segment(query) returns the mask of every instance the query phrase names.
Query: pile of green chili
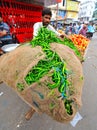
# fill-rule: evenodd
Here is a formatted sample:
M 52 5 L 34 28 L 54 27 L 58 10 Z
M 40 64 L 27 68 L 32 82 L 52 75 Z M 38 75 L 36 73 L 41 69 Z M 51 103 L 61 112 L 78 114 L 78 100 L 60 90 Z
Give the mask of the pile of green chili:
M 34 47 L 38 45 L 39 46 L 41 46 L 43 51 L 46 55 L 45 59 L 40 60 L 36 66 L 32 67 L 32 68 L 28 73 L 25 78 L 26 83 L 29 85 L 31 85 L 33 83 L 37 82 L 43 77 L 48 74 L 49 71 L 52 70 L 53 70 L 53 72 L 50 76 L 52 77 L 53 84 L 52 84 L 48 82 L 47 85 L 49 88 L 50 89 L 58 88 L 58 90 L 60 93 L 60 95 L 64 101 L 65 108 L 68 114 L 71 115 L 72 113 L 72 109 L 71 104 L 72 102 L 67 100 L 68 97 L 67 92 L 68 90 L 69 92 L 69 85 L 72 84 L 68 81 L 68 77 L 71 73 L 66 67 L 66 63 L 62 61 L 61 60 L 59 56 L 58 56 L 56 52 L 53 52 L 50 48 L 50 43 L 56 42 L 56 44 L 58 43 L 63 44 L 68 46 L 74 50 L 77 56 L 81 56 L 79 52 L 75 46 L 74 46 L 73 42 L 65 38 L 63 42 L 60 38 L 57 38 L 55 34 L 49 30 L 43 27 L 43 28 L 40 29 L 37 36 L 33 39 L 32 38 L 31 45 Z M 17 85 L 18 89 L 22 91 L 24 89 L 22 84 L 18 83 Z

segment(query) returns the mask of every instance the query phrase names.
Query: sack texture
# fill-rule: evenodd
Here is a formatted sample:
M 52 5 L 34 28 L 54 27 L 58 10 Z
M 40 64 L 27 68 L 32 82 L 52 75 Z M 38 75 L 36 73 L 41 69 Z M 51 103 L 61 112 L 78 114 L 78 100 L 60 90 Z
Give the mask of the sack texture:
M 71 93 L 68 98 L 68 100 L 72 100 L 73 101 L 72 106 L 72 111 L 73 111 L 72 115 L 69 115 L 66 111 L 65 107 L 64 102 L 60 93 L 58 90 L 58 88 L 50 89 L 49 88 L 47 85 L 48 82 L 53 83 L 52 79 L 50 76 L 53 72 L 53 70 L 50 70 L 47 75 L 43 76 L 38 82 L 33 83 L 30 85 L 27 84 L 25 80 L 25 77 L 31 69 L 33 67 L 37 64 L 40 60 L 45 59 L 45 53 L 43 52 L 41 47 L 39 46 L 33 48 L 29 45 L 30 46 L 24 46 L 24 45 L 17 48 L 14 51 L 7 53 L 0 57 L 0 82 L 2 81 L 8 85 L 8 86 L 12 87 L 17 94 L 31 107 L 37 112 L 40 113 L 45 113 L 53 118 L 53 119 L 63 123 L 71 121 L 74 117 L 76 113 L 81 106 L 82 102 L 81 101 L 82 92 L 83 82 L 83 78 L 82 80 L 83 75 L 82 66 L 79 59 L 76 56 L 72 50 L 68 47 L 64 45 L 55 43 L 51 43 L 50 45 L 52 51 L 57 53 L 62 61 L 65 61 L 67 69 L 71 71 L 72 72 L 68 78 L 68 80 L 72 83 L 71 86 L 69 86 Z M 24 88 L 24 90 L 23 91 L 19 91 L 17 87 L 17 84 L 19 83 L 23 84 Z

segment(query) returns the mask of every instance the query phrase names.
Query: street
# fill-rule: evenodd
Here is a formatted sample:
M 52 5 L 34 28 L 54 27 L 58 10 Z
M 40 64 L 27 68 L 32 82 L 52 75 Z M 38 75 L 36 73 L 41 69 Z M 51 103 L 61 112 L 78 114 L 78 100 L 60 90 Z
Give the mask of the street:
M 85 61 L 83 64 L 84 80 L 85 80 L 83 88 L 82 99 L 82 106 L 79 112 L 82 117 L 82 120 L 81 120 L 77 123 L 75 127 L 73 127 L 70 123 L 68 124 L 63 124 L 55 121 L 47 115 L 45 114 L 38 115 L 37 113 L 34 113 L 33 117 L 28 121 L 25 119 L 25 113 L 29 110 L 29 106 L 24 102 L 23 102 L 17 94 L 9 87 L 3 83 L 4 84 L 0 84 L 0 130 L 97 130 L 97 111 L 96 113 L 97 107 L 97 100 L 96 102 L 97 96 L 96 90 L 97 84 L 97 76 L 96 78 L 97 72 L 97 33 L 95 33 L 88 47 L 87 52 L 85 56 Z

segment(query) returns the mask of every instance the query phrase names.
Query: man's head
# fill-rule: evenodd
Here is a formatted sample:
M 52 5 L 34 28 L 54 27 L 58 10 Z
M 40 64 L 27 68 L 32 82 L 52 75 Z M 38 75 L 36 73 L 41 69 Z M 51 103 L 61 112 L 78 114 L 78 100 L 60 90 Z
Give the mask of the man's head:
M 2 22 L 3 21 L 2 14 L 0 11 L 0 22 Z
M 87 25 L 85 24 L 83 24 L 83 29 L 87 29 Z
M 47 8 L 45 8 L 44 10 L 43 8 L 42 14 L 42 18 L 43 26 L 48 26 L 48 25 L 50 22 L 52 15 L 51 10 Z

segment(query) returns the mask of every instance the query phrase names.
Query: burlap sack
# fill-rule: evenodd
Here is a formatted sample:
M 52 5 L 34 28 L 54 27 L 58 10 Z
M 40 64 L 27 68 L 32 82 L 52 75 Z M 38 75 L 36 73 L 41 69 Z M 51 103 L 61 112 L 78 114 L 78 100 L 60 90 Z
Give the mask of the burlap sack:
M 1 81 L 5 82 L 8 86 L 12 87 L 16 92 L 22 99 L 23 100 L 37 112 L 41 113 L 45 113 L 52 117 L 54 119 L 60 122 L 67 122 L 71 121 L 80 107 L 81 105 L 81 99 L 82 91 L 83 81 L 81 77 L 83 76 L 82 67 L 82 66 L 79 60 L 75 55 L 73 51 L 68 47 L 60 44 L 54 43 L 51 44 L 51 50 L 55 51 L 58 54 L 62 61 L 64 60 L 66 62 L 67 66 L 68 69 L 72 71 L 72 74 L 68 78 L 72 83 L 71 90 L 72 88 L 72 94 L 68 97 L 70 98 L 68 99 L 73 101 L 72 105 L 72 109 L 73 111 L 72 115 L 67 114 L 64 103 L 64 101 L 60 95 L 61 95 L 57 88 L 53 89 L 49 89 L 47 86 L 47 82 L 53 83 L 50 74 L 54 72 L 51 69 L 48 74 L 41 78 L 39 82 L 34 83 L 29 86 L 24 79 L 27 74 L 31 69 L 33 66 L 37 65 L 37 64 L 40 60 L 45 58 L 45 54 L 42 50 L 41 47 L 37 46 L 38 47 L 33 48 L 30 46 L 21 46 L 19 47 L 15 50 L 0 57 L 0 81 Z M 19 91 L 17 87 L 17 83 L 22 83 L 25 87 L 26 88 L 22 91 Z

